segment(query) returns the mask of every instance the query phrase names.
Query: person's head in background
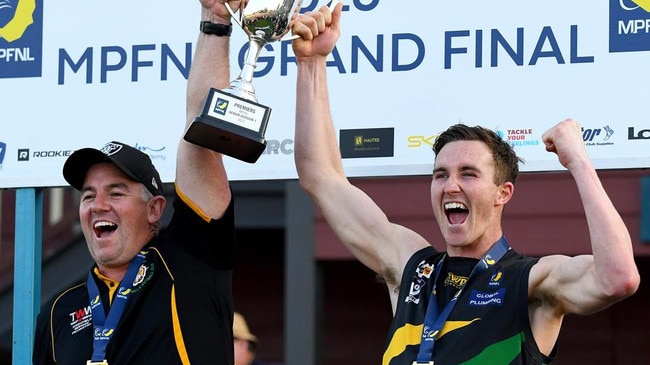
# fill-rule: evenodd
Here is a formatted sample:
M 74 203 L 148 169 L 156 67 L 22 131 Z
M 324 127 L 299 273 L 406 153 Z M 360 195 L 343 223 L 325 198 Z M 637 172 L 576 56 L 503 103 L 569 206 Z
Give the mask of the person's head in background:
M 253 361 L 255 357 L 255 352 L 258 341 L 257 337 L 251 333 L 244 317 L 240 313 L 236 312 L 234 314 L 233 329 L 234 355 L 235 365 L 250 365 Z

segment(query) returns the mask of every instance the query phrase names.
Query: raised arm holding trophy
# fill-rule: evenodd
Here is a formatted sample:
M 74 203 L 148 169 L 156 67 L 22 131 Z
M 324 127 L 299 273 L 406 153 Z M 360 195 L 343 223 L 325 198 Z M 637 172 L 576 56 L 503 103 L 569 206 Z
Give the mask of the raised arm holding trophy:
M 231 82 L 229 88 L 222 90 L 211 88 L 207 96 L 201 115 L 195 118 L 183 138 L 187 141 L 249 163 L 255 163 L 264 150 L 267 143 L 264 136 L 272 108 L 258 103 L 252 81 L 258 57 L 263 47 L 268 43 L 280 40 L 289 32 L 291 22 L 298 14 L 302 0 L 252 0 L 242 3 L 238 9 L 233 10 L 228 3 L 225 4 L 234 20 L 241 26 L 249 38 L 249 46 L 240 75 Z

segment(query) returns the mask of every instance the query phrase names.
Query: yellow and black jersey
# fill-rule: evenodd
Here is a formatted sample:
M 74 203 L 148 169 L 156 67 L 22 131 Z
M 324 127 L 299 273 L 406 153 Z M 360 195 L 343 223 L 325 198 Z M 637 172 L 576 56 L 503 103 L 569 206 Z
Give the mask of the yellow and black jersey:
M 233 365 L 232 319 L 233 315 L 232 274 L 235 235 L 233 201 L 221 219 L 210 220 L 198 214 L 176 195 L 173 215 L 168 227 L 145 247 L 146 257 L 118 324 L 106 348 L 106 359 L 109 364 L 208 364 Z M 33 365 L 55 364 L 70 365 L 85 365 L 93 354 L 93 327 L 89 296 L 86 283 L 82 283 L 57 295 L 44 305 L 38 317 L 33 358 Z M 92 277 L 99 289 L 102 303 L 110 303 L 116 287 L 92 268 Z M 109 304 L 104 304 L 106 314 Z
M 436 338 L 432 361 L 436 364 L 463 365 L 498 365 L 549 364 L 552 359 L 543 355 L 538 349 L 532 335 L 528 317 L 528 278 L 531 267 L 537 262 L 536 258 L 523 256 L 510 249 L 502 259 L 488 269 L 468 278 L 478 260 L 469 258 L 446 258 L 437 280 L 436 288 L 437 300 L 444 307 L 461 286 L 466 285 Z M 421 339 L 427 331 L 423 323 L 434 285 L 434 270 L 444 256 L 430 246 L 415 253 L 409 260 L 403 273 L 398 302 L 385 347 L 382 365 L 411 365 L 417 358 Z

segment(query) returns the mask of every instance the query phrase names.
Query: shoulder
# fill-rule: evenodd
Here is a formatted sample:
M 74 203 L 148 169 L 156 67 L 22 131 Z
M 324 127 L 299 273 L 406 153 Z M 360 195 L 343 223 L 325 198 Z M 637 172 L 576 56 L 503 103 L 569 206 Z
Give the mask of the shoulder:
M 423 265 L 433 265 L 437 263 L 444 254 L 444 252 L 440 252 L 431 246 L 425 247 L 413 253 L 407 262 L 404 268 L 404 273 L 407 273 L 411 268 L 415 268 L 419 267 Z
M 530 268 L 536 264 L 537 264 L 540 259 L 539 257 L 526 256 L 512 249 L 510 249 L 505 255 L 502 260 L 499 261 L 499 264 L 506 266 L 517 266 Z
M 71 302 L 75 302 L 81 299 L 87 299 L 86 282 L 80 282 L 64 290 L 53 296 L 44 304 L 43 308 L 51 308 L 57 305 L 61 304 L 65 304 Z
M 171 220 L 165 229 L 161 231 L 157 245 L 161 248 L 163 256 L 176 268 L 183 266 L 184 258 L 198 259 L 210 263 L 210 266 L 231 270 L 232 266 L 236 236 L 234 220 L 234 200 L 230 199 L 227 207 L 220 218 L 212 219 L 200 213 L 186 201 L 176 196 L 173 204 L 174 210 Z M 180 257 L 172 259 L 177 253 Z
M 540 286 L 547 286 L 543 283 L 549 283 L 559 275 L 563 275 L 562 268 L 577 268 L 580 266 L 593 262 L 593 257 L 590 255 L 577 256 L 573 258 L 565 255 L 550 255 L 542 257 L 536 262 L 531 271 L 530 282 L 530 286 L 533 288 Z M 572 261 L 569 266 L 569 261 Z
M 85 312 L 89 304 L 88 294 L 85 282 L 74 285 L 67 289 L 62 291 L 48 299 L 42 306 L 38 318 L 38 322 L 45 322 L 56 321 L 57 318 L 62 318 L 68 322 L 70 315 Z
M 178 189 L 177 188 L 173 200 L 173 212 L 171 222 L 170 224 L 174 223 L 176 218 L 182 217 L 188 224 L 199 225 L 204 223 L 215 224 L 234 224 L 234 196 L 231 196 L 225 206 L 225 209 L 222 213 L 219 218 L 212 218 L 201 209 Z
M 430 246 L 422 248 L 413 253 L 413 254 L 407 263 L 407 265 L 419 260 L 424 260 L 428 262 L 432 262 L 436 261 L 444 255 L 444 252 L 437 251 L 434 247 Z
M 430 246 L 416 251 L 409 259 L 404 267 L 402 274 L 402 285 L 404 285 L 412 280 L 414 275 L 416 276 L 429 275 L 433 270 L 435 266 L 440 260 L 444 254 L 444 252 L 440 252 Z

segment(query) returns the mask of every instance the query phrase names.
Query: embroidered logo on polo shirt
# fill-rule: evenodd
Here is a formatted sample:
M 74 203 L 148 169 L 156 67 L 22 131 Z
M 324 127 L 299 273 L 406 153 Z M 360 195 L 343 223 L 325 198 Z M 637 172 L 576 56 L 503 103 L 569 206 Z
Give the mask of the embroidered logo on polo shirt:
M 86 306 L 88 307 L 81 308 L 69 314 L 71 320 L 70 325 L 72 330 L 71 334 L 75 334 L 79 332 L 88 327 L 92 326 L 92 317 L 91 310 L 90 306 Z
M 133 283 L 133 288 L 131 288 L 131 293 L 133 294 L 138 292 L 147 285 L 146 284 L 151 280 L 153 275 L 155 266 L 153 262 L 149 262 L 140 266 Z
M 137 286 L 143 282 L 146 276 L 147 271 L 147 267 L 145 265 L 141 265 L 139 269 L 135 279 L 134 278 L 133 286 Z

